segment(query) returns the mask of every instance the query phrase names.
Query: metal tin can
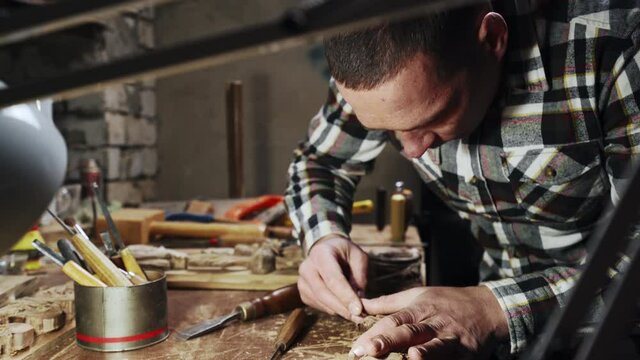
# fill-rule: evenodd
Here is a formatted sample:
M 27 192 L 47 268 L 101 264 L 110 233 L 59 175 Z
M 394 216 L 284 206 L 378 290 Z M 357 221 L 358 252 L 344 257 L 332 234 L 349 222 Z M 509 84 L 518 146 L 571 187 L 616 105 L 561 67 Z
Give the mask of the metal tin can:
M 165 340 L 169 335 L 169 330 L 167 324 L 167 287 L 165 274 L 159 272 L 147 271 L 147 276 L 151 281 L 141 285 L 126 287 L 86 287 L 75 283 L 76 339 L 79 346 L 91 350 L 105 352 L 112 352 L 132 350 L 146 347 Z

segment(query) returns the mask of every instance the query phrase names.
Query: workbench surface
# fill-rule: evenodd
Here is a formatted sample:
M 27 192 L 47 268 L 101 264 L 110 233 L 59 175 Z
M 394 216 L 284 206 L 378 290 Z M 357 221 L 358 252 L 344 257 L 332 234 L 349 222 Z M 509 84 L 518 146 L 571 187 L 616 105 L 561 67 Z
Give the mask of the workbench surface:
M 283 314 L 256 320 L 247 323 L 235 322 L 225 328 L 199 338 L 187 341 L 180 341 L 175 338 L 174 330 L 231 312 L 237 304 L 268 293 L 261 291 L 202 290 L 168 290 L 169 327 L 172 332 L 168 339 L 160 343 L 139 350 L 115 353 L 102 353 L 82 349 L 75 343 L 75 332 L 72 326 L 60 332 L 53 346 L 46 347 L 46 351 L 40 351 L 32 356 L 27 355 L 23 359 L 50 359 L 54 360 L 79 359 L 138 359 L 142 360 L 167 359 L 222 359 L 226 360 L 241 359 L 269 359 L 274 349 L 274 341 L 280 328 L 289 314 Z M 361 333 L 352 322 L 333 316 L 307 309 L 310 314 L 304 331 L 291 350 L 284 354 L 280 359 L 346 359 L 351 343 Z M 373 225 L 353 225 L 352 234 L 353 240 L 361 245 L 392 248 L 401 247 L 423 248 L 415 227 L 409 227 L 405 243 L 392 243 L 388 240 L 390 235 L 388 226 L 383 232 L 378 232 Z M 55 284 L 69 280 L 59 272 L 52 275 L 52 282 L 45 279 L 40 283 Z M 226 202 L 218 202 L 216 212 L 221 212 Z M 155 204 L 158 208 L 168 209 L 168 204 Z M 426 278 L 422 267 L 422 282 Z
M 56 350 L 51 356 L 51 360 L 74 359 L 149 359 L 270 359 L 274 341 L 279 329 L 286 319 L 287 313 L 245 323 L 236 322 L 216 332 L 188 341 L 176 340 L 173 330 L 207 319 L 223 315 L 233 310 L 234 304 L 251 299 L 266 292 L 235 291 L 184 290 L 169 290 L 168 296 L 169 304 L 169 327 L 173 332 L 168 339 L 158 344 L 138 350 L 118 353 L 102 353 L 86 350 L 77 346 L 72 332 L 66 345 Z M 334 359 L 346 356 L 350 348 L 351 341 L 359 335 L 354 324 L 341 318 L 313 312 L 314 316 L 308 317 L 306 329 L 292 349 L 285 354 L 281 359 Z

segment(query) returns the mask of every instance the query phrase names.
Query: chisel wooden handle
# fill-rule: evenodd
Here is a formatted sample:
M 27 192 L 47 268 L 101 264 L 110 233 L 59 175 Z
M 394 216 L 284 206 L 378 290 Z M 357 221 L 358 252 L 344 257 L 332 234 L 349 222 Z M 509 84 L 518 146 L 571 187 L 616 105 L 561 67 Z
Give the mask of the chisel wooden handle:
M 295 308 L 289 316 L 280 330 L 276 339 L 275 347 L 281 351 L 285 351 L 289 349 L 298 335 L 299 335 L 304 326 L 306 318 L 306 313 L 303 308 Z
M 223 235 L 243 235 L 252 238 L 261 238 L 265 237 L 266 230 L 266 226 L 262 224 L 253 224 L 245 223 L 241 224 L 213 223 L 179 222 L 158 221 L 150 223 L 149 234 L 154 235 L 167 235 L 193 237 L 211 237 Z
M 91 274 L 78 264 L 73 261 L 68 261 L 63 265 L 62 270 L 66 275 L 79 284 L 84 286 L 91 287 L 107 287 L 107 285 L 103 282 Z
M 239 304 L 237 309 L 243 312 L 242 320 L 249 320 L 269 315 L 283 313 L 295 308 L 302 307 L 303 305 L 296 283 L 276 290 L 262 297 L 257 298 L 250 301 Z
M 146 275 L 141 268 L 137 262 L 135 258 L 131 252 L 129 248 L 125 248 L 120 251 L 120 255 L 124 264 L 124 266 L 127 271 L 135 274 L 141 278 L 146 281 L 147 279 Z
M 132 282 L 128 280 L 110 260 L 106 255 L 105 255 L 94 245 L 86 238 L 80 234 L 75 234 L 71 240 L 74 246 L 83 257 L 89 266 L 93 269 L 97 276 L 109 286 L 133 286 Z

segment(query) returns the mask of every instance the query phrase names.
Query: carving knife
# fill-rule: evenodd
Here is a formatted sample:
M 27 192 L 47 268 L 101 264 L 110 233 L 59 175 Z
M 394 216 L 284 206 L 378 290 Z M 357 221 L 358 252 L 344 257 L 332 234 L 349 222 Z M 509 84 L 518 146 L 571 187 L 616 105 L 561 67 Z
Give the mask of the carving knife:
M 195 325 L 176 331 L 176 338 L 179 340 L 188 340 L 211 332 L 219 329 L 236 320 L 245 321 L 251 320 L 265 316 L 279 314 L 303 306 L 296 283 L 276 290 L 264 296 L 240 304 L 229 314 L 213 319 L 204 321 Z

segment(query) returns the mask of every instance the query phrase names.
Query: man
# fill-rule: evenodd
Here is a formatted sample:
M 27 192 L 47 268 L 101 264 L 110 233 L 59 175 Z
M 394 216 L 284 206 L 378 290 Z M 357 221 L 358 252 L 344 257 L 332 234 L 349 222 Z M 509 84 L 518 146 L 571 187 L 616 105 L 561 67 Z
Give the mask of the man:
M 607 202 L 618 201 L 625 168 L 640 150 L 640 1 L 544 1 L 512 0 L 463 9 L 335 37 L 326 42 L 326 53 L 332 76 L 328 101 L 312 120 L 307 140 L 297 149 L 290 171 L 287 205 L 308 257 L 300 267 L 299 287 L 305 304 L 359 322 L 365 314 L 390 314 L 355 342 L 351 356 L 380 355 L 399 349 L 408 349 L 409 359 L 481 356 L 500 348 L 515 356 L 540 332 L 554 306 L 564 303 L 586 255 L 586 241 Z M 363 251 L 349 240 L 351 198 L 360 174 L 369 169 L 387 141 L 397 146 L 412 163 L 428 186 L 462 217 L 470 220 L 473 234 L 485 250 L 480 271 L 482 283 L 474 288 L 419 288 L 375 299 L 362 298 L 366 283 L 367 257 Z

